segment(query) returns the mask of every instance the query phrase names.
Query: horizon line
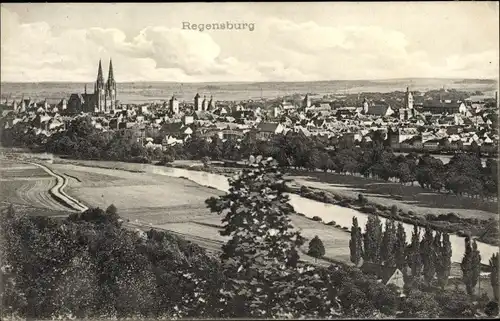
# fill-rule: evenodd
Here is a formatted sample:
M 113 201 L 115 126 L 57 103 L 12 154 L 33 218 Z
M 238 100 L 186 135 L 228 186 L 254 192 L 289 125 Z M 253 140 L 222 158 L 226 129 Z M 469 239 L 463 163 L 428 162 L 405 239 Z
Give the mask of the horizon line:
M 174 81 L 152 80 L 129 80 L 116 83 L 174 83 L 178 84 L 180 83 L 193 84 L 228 83 L 244 84 L 273 83 L 294 83 L 301 82 L 305 83 L 322 82 L 342 82 L 371 81 L 386 81 L 409 80 L 457 80 L 490 81 L 499 82 L 499 78 L 481 78 L 441 77 L 402 77 L 398 78 L 387 78 L 365 79 L 339 79 L 317 80 L 306 80 L 284 81 L 277 80 L 261 81 Z M 53 83 L 72 83 L 76 84 L 87 83 L 93 83 L 96 81 L 66 81 L 45 80 L 41 81 L 0 81 L 3 84 L 13 83 L 18 84 L 39 83 L 43 84 L 44 83 L 48 84 Z

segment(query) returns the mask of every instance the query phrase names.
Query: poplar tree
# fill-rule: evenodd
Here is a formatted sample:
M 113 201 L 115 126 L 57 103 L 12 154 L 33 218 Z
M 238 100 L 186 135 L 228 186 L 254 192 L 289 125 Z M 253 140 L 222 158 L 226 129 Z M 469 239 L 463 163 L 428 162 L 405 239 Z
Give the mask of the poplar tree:
M 428 225 L 425 229 L 424 237 L 421 243 L 421 252 L 423 267 L 423 272 L 424 278 L 428 285 L 430 285 L 435 275 L 436 270 L 435 265 L 437 257 L 436 249 L 434 247 L 434 239 L 431 228 Z
M 386 220 L 385 229 L 382 242 L 381 249 L 381 257 L 383 261 L 385 266 L 391 267 L 395 266 L 395 254 L 393 250 L 395 242 L 396 235 L 395 224 L 394 220 Z
M 411 271 L 412 277 L 419 277 L 421 272 L 422 265 L 420 249 L 420 230 L 418 226 L 414 224 L 414 230 L 413 230 L 411 243 L 408 249 L 408 260 Z
M 489 264 L 491 269 L 490 280 L 493 290 L 494 298 L 497 303 L 499 300 L 499 282 L 498 278 L 499 266 L 499 260 L 498 253 L 494 253 L 491 258 L 490 257 Z
M 406 245 L 407 247 L 406 240 L 406 235 L 403 224 L 399 222 L 397 227 L 395 243 L 394 244 L 394 250 L 395 261 L 396 267 L 400 270 L 406 275 L 406 267 L 407 265 L 405 255 Z
M 367 222 L 364 237 L 364 251 L 365 255 L 364 259 L 368 261 L 376 263 L 380 263 L 381 261 L 380 251 L 382 238 L 382 225 L 380 219 L 378 215 L 370 215 Z
M 469 295 L 473 295 L 476 286 L 479 279 L 480 273 L 480 266 L 481 258 L 479 252 L 477 248 L 477 244 L 475 240 L 471 243 L 470 235 L 465 238 L 465 252 L 461 264 L 462 275 L 463 273 L 462 279 L 466 287 L 466 290 Z
M 349 242 L 350 252 L 350 260 L 356 265 L 358 265 L 363 255 L 362 238 L 361 230 L 358 224 L 358 221 L 356 217 L 353 217 L 352 222 L 351 234 L 351 238 Z
M 448 233 L 444 233 L 442 236 L 442 243 L 441 241 L 438 254 L 438 258 L 436 266 L 436 274 L 439 284 L 443 290 L 446 285 L 447 285 L 451 270 L 451 261 L 452 253 L 451 244 Z

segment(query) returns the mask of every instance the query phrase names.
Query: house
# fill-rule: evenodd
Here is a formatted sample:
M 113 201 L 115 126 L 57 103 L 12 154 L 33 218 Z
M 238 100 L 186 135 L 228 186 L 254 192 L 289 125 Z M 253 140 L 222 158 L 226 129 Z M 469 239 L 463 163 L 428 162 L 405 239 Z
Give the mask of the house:
M 257 139 L 261 140 L 265 140 L 269 138 L 273 135 L 282 133 L 284 129 L 284 127 L 279 123 L 275 123 L 261 122 L 257 127 Z
M 184 125 L 183 123 L 178 122 L 176 123 L 165 123 L 161 128 L 161 130 L 164 134 L 175 137 L 181 137 L 185 136 L 190 135 L 193 133 L 192 129 L 189 127 Z
M 463 102 L 459 101 L 443 100 L 426 100 L 420 110 L 423 112 L 429 112 L 432 114 L 456 114 L 454 113 L 466 114 L 467 110 L 466 106 Z
M 439 146 L 440 140 L 436 139 L 432 139 L 425 142 L 423 144 L 424 149 L 431 151 L 439 149 Z
M 370 106 L 369 107 L 366 113 L 368 115 L 383 117 L 386 117 L 391 115 L 394 114 L 394 110 L 387 104 L 374 104 Z
M 420 134 L 416 128 L 410 128 L 412 127 L 408 128 L 399 128 L 395 130 L 391 129 L 388 130 L 388 134 L 391 146 L 396 146 L 394 145 L 398 144 Z
M 360 269 L 365 274 L 374 276 L 381 282 L 385 285 L 391 284 L 397 287 L 401 290 L 403 290 L 405 284 L 404 279 L 403 273 L 398 268 L 394 267 L 390 267 L 369 262 L 363 262 L 363 263 Z

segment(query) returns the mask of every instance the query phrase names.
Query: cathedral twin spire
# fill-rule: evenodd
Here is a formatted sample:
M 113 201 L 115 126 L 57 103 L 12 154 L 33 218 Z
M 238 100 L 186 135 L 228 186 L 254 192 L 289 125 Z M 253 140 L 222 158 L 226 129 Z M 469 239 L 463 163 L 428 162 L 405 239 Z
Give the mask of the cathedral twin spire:
M 97 80 L 96 80 L 94 93 L 96 96 L 96 107 L 97 111 L 106 111 L 110 109 L 114 109 L 116 101 L 116 82 L 114 78 L 113 68 L 112 64 L 112 60 L 110 59 L 109 69 L 107 82 L 105 84 L 104 80 L 102 68 L 102 64 L 101 60 L 99 60 Z
M 113 88 L 116 83 L 114 79 L 114 75 L 113 71 L 112 60 L 110 59 L 108 78 L 106 85 L 106 86 L 108 90 L 112 88 Z M 100 88 L 104 87 L 104 80 L 101 60 L 99 60 L 98 71 L 97 79 L 96 84 L 97 82 L 97 87 Z

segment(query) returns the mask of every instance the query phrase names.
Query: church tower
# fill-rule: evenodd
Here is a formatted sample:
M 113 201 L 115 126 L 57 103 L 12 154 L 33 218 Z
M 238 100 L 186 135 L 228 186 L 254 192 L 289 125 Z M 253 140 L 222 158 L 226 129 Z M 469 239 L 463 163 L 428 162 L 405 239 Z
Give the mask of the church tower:
M 110 59 L 108 78 L 106 86 L 106 111 L 112 110 L 116 109 L 116 82 L 114 78 L 112 60 Z
M 94 87 L 94 94 L 96 98 L 96 103 L 94 112 L 100 112 L 104 111 L 105 107 L 106 96 L 104 79 L 103 77 L 101 60 L 99 60 L 98 71 L 97 79 L 95 84 Z
M 413 109 L 414 100 L 413 97 L 412 93 L 409 91 L 409 87 L 407 87 L 407 89 L 405 99 L 405 108 L 408 109 Z

